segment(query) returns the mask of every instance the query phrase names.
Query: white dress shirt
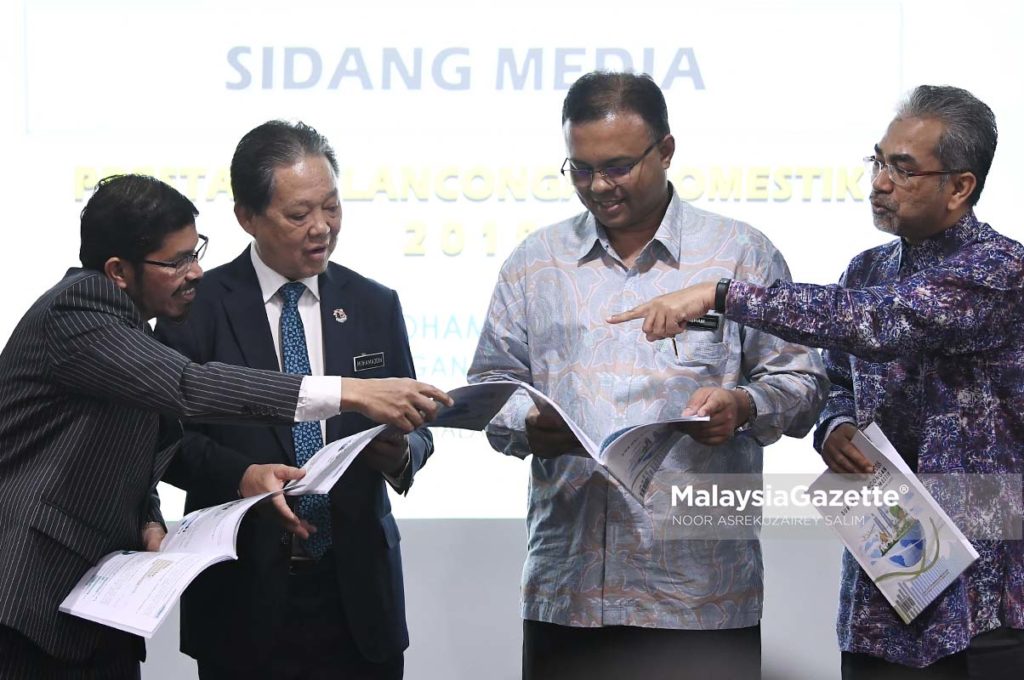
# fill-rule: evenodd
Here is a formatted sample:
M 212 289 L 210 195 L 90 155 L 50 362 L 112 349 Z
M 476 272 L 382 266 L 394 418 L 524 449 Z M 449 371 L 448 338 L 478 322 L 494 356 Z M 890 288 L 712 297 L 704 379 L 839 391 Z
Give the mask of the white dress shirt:
M 299 299 L 297 306 L 304 330 L 311 374 L 302 381 L 295 418 L 296 422 L 307 420 L 320 420 L 322 438 L 326 442 L 325 419 L 340 413 L 341 395 L 341 378 L 336 376 L 324 376 L 324 357 L 318 281 L 318 277 L 314 276 L 301 280 L 306 288 Z M 261 259 L 254 242 L 250 248 L 251 259 L 258 279 L 280 369 L 282 365 L 280 320 L 283 304 L 279 289 L 290 280 L 272 269 Z

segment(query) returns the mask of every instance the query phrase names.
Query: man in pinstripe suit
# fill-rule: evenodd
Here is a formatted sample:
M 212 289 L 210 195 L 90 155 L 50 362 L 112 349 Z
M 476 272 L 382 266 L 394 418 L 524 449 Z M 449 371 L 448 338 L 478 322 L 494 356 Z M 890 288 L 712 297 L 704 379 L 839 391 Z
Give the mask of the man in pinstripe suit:
M 0 359 L 0 678 L 137 678 L 144 649 L 140 638 L 57 612 L 59 603 L 90 566 L 111 550 L 155 547 L 164 531 L 153 490 L 175 452 L 182 433 L 177 418 L 217 421 L 290 423 L 301 420 L 317 420 L 349 409 L 409 431 L 434 413 L 437 401 L 448 402 L 446 395 L 427 385 L 410 380 L 371 381 L 295 375 L 216 364 L 198 365 L 153 339 L 146 322 L 155 316 L 181 318 L 187 313 L 202 273 L 197 263 L 206 241 L 195 232 L 195 205 L 168 185 L 146 176 L 129 175 L 103 180 L 81 214 L 81 269 L 73 269 L 32 306 L 16 327 Z

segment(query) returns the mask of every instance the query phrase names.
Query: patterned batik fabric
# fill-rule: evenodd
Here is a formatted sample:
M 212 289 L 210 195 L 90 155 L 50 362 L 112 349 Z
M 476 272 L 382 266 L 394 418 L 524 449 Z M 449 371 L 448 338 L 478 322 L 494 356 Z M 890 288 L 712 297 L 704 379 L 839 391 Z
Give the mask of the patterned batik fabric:
M 1024 248 L 968 213 L 955 226 L 917 245 L 898 240 L 857 255 L 837 285 L 818 286 L 780 282 L 768 287 L 736 282 L 730 287 L 726 309 L 728 317 L 794 341 L 822 347 L 832 387 L 814 439 L 818 449 L 836 422 L 877 423 L 904 458 L 921 473 L 1020 475 L 1024 470 Z M 909 625 L 905 625 L 849 553 L 844 554 L 837 629 L 843 651 L 866 653 L 909 666 L 922 667 L 967 647 L 972 637 L 1002 625 L 1024 629 L 1024 541 L 971 540 L 981 558 Z M 965 518 L 967 524 L 985 518 L 969 518 L 953 484 L 942 484 L 936 499 L 954 517 Z M 1018 485 L 1006 511 L 1019 517 L 1022 503 Z

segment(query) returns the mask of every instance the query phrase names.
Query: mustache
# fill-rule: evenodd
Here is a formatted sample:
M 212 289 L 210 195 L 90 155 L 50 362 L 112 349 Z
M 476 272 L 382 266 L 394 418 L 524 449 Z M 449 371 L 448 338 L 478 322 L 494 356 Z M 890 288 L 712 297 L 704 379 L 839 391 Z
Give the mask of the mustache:
M 197 282 L 192 282 L 181 285 L 175 292 L 174 295 L 180 295 L 188 293 L 196 290 L 197 286 Z
M 869 196 L 869 200 L 872 205 L 886 209 L 891 211 L 895 209 L 895 205 L 886 200 L 882 200 L 880 196 L 877 192 L 872 191 Z

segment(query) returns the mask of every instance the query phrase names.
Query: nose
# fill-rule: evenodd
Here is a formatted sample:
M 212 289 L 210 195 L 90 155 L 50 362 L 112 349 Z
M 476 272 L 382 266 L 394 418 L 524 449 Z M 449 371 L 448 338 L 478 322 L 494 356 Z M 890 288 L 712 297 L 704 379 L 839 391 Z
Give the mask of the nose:
M 331 234 L 334 230 L 331 217 L 324 211 L 319 211 L 309 232 L 312 237 L 317 238 Z
M 589 188 L 592 193 L 602 193 L 614 189 L 616 185 L 612 182 L 600 172 L 594 171 Z M 599 180 L 602 184 L 601 188 L 598 188 L 598 182 Z
M 194 260 L 191 264 L 185 275 L 186 280 L 193 281 L 202 278 L 203 274 L 203 270 L 198 260 Z
M 871 186 L 873 190 L 880 191 L 884 193 L 890 192 L 893 188 L 895 186 L 889 173 L 888 166 L 881 168 L 877 174 L 871 179 Z

